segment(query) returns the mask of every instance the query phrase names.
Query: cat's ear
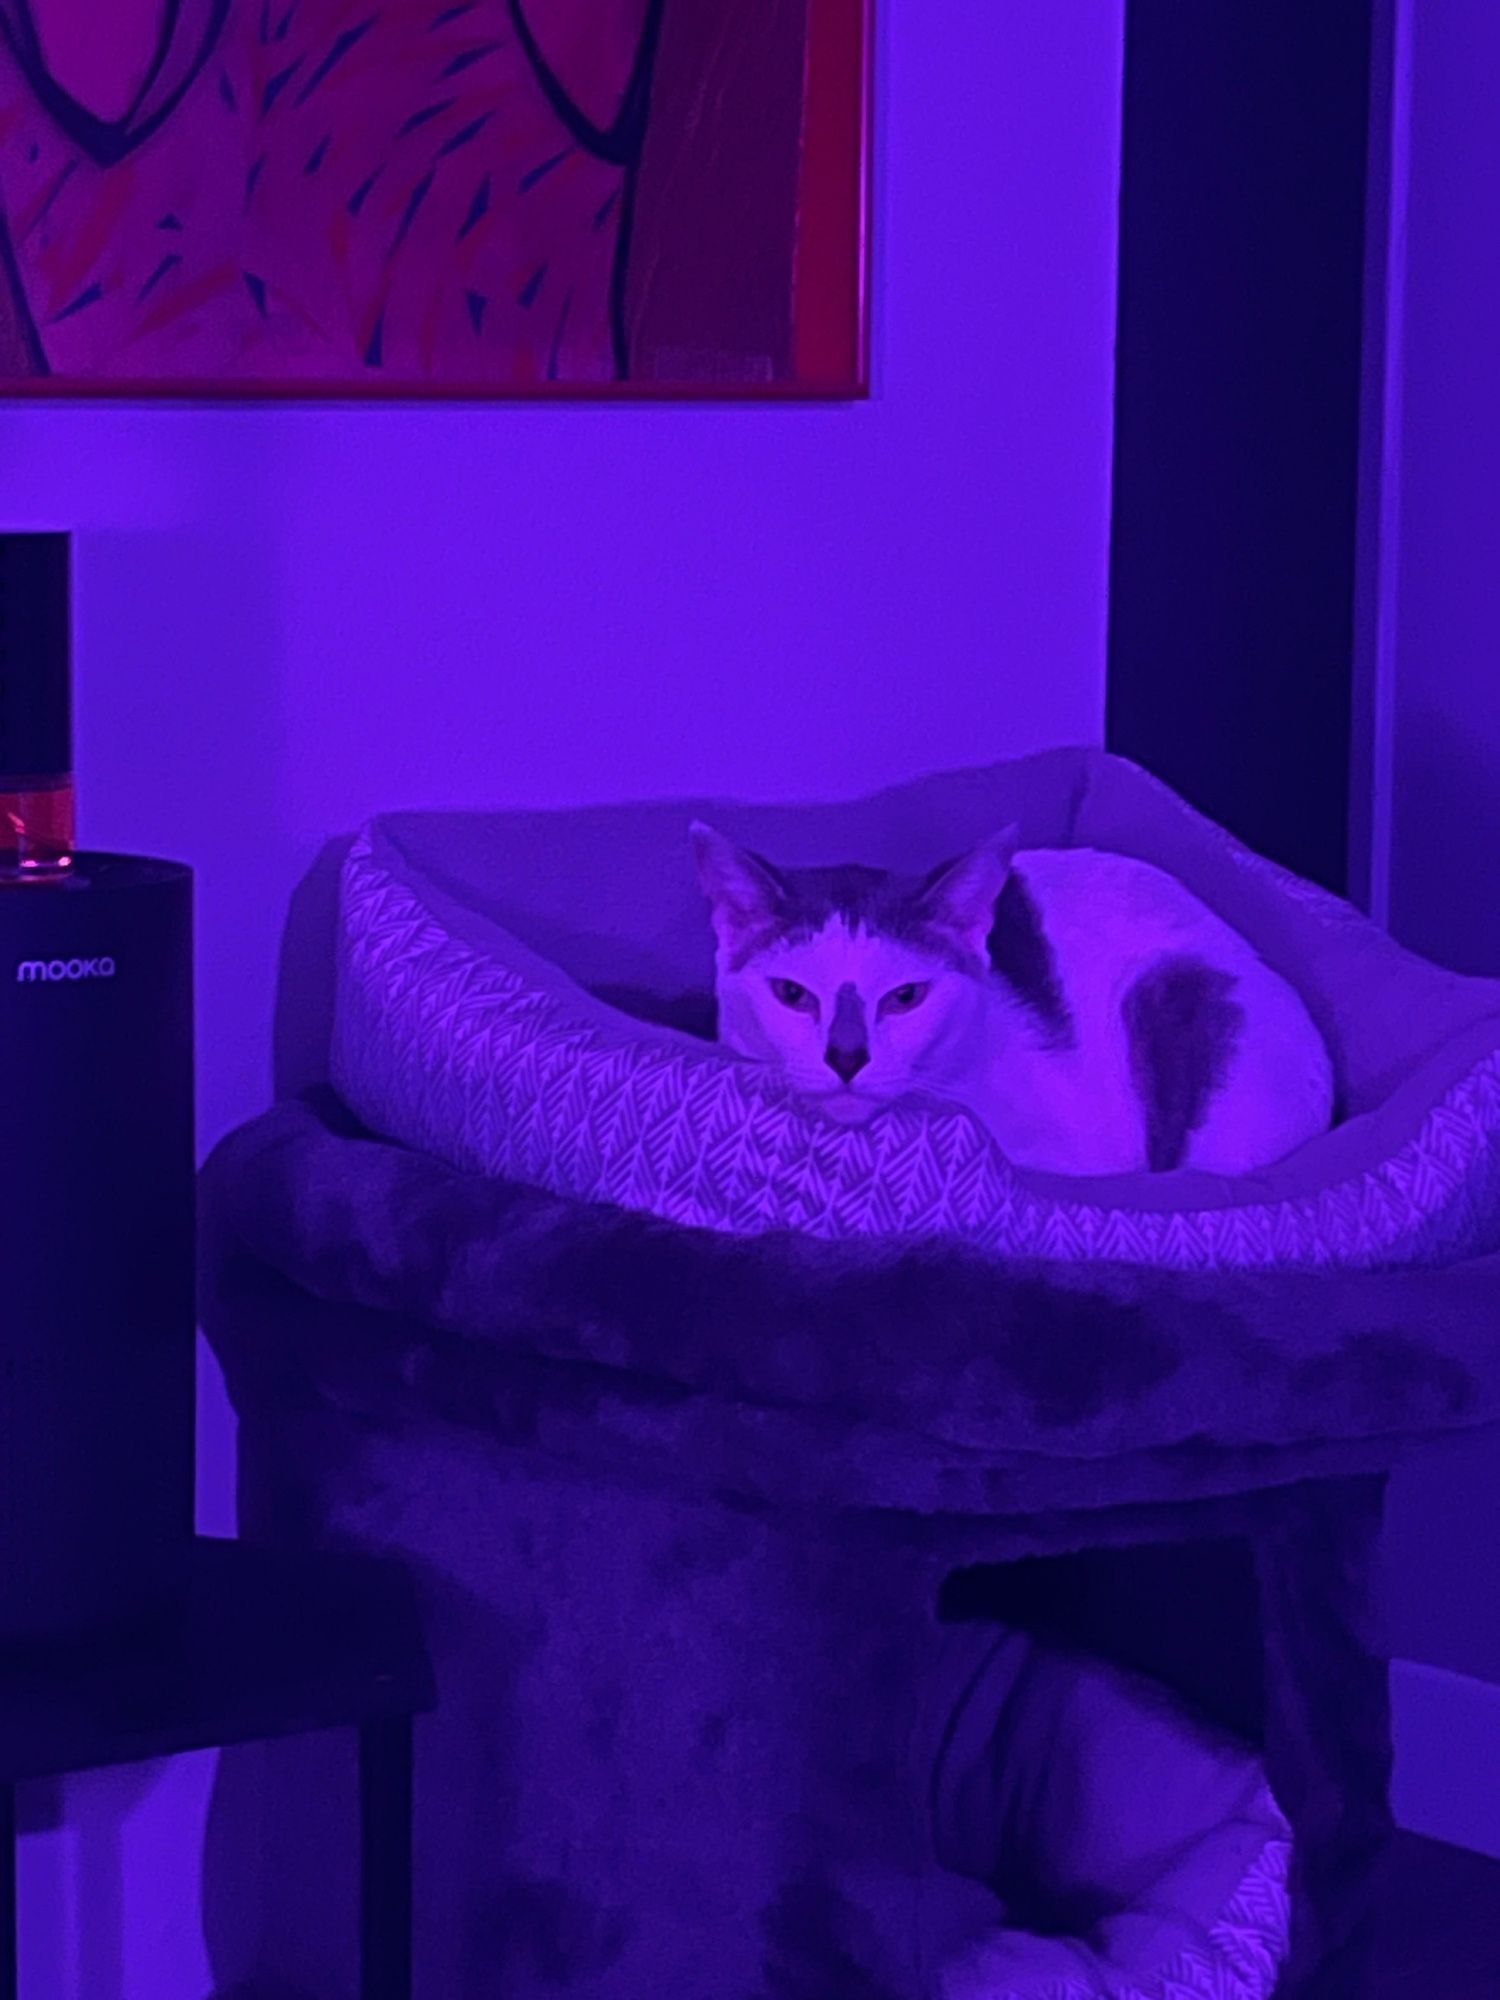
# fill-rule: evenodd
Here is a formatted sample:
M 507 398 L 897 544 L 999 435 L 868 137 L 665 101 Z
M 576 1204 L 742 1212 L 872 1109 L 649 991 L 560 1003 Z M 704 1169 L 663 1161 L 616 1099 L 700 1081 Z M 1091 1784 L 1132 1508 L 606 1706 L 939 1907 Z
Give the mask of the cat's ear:
M 981 957 L 986 957 L 989 936 L 994 924 L 996 902 L 1009 876 L 1019 844 L 1019 827 L 1013 826 L 983 841 L 957 859 L 943 864 L 924 881 L 917 898 L 928 920 L 951 932 Z
M 785 901 L 786 885 L 764 859 L 740 847 L 703 822 L 693 822 L 689 832 L 699 879 L 710 904 L 715 930 L 726 944 L 760 932 L 773 922 Z

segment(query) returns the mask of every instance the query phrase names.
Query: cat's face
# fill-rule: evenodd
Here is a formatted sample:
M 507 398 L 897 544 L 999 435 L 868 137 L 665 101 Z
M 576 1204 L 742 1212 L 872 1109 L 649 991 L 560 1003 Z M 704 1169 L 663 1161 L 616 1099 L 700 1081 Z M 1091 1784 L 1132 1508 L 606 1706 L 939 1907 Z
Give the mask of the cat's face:
M 744 850 L 700 822 L 691 829 L 694 851 L 716 934 L 720 1040 L 740 1054 L 770 1063 L 832 1115 L 856 1123 L 882 1104 L 913 1090 L 941 1093 L 972 1068 L 976 1038 L 984 1034 L 989 977 L 987 941 L 1016 844 L 1013 829 L 917 880 L 868 868 L 784 869 Z

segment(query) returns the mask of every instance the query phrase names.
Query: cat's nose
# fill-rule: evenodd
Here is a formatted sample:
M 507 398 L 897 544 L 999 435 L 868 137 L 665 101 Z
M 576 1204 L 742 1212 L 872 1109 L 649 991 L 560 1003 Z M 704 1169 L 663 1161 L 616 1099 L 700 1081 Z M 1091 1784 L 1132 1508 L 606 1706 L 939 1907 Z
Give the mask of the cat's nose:
M 830 1044 L 826 1052 L 826 1061 L 845 1084 L 852 1084 L 855 1078 L 870 1061 L 869 1049 L 861 1047 L 851 1047 Z

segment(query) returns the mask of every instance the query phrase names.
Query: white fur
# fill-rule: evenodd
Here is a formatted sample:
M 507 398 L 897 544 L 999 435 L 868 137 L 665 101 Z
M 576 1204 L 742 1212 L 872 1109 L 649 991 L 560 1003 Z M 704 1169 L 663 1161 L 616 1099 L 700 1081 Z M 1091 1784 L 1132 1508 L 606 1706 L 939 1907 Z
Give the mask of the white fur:
M 1004 988 L 996 986 L 997 1024 L 966 1098 L 1016 1164 L 1073 1175 L 1138 1171 L 1146 1166 L 1145 1112 L 1131 1078 L 1121 1010 L 1129 987 L 1164 955 L 1189 954 L 1235 976 L 1232 998 L 1244 1013 L 1225 1084 L 1210 1100 L 1204 1122 L 1189 1139 L 1184 1166 L 1230 1176 L 1272 1164 L 1330 1126 L 1334 1079 L 1327 1049 L 1303 1002 L 1287 982 L 1267 967 L 1247 941 L 1171 876 L 1148 863 L 1090 850 L 1033 850 L 1018 854 L 1014 863 L 1040 913 L 1055 953 L 1077 1032 L 1076 1049 L 1046 1048 Z
M 1090 1176 L 1146 1169 L 1146 1115 L 1132 1078 L 1121 1004 L 1136 979 L 1164 955 L 1188 954 L 1232 975 L 1243 1020 L 1227 1075 L 1187 1147 L 1186 1167 L 1237 1175 L 1271 1164 L 1329 1127 L 1334 1087 L 1328 1053 L 1306 1008 L 1290 986 L 1263 963 L 1246 940 L 1163 870 L 1125 857 L 1083 849 L 1010 851 L 992 842 L 975 853 L 993 872 L 981 878 L 990 910 L 1007 862 L 1022 878 L 1051 942 L 1075 1032 L 1076 1046 L 1060 1048 L 999 978 L 964 972 L 911 946 L 834 923 L 805 944 L 776 943 L 734 971 L 732 921 L 716 901 L 720 1040 L 744 1056 L 773 1064 L 832 1117 L 859 1123 L 882 1104 L 914 1092 L 964 1104 L 983 1120 L 1006 1155 L 1018 1165 L 1062 1174 Z M 848 982 L 865 1002 L 871 1060 L 850 1087 L 824 1061 L 828 1027 L 839 989 Z M 912 1012 L 877 1018 L 878 1002 L 896 987 L 930 981 L 927 999 Z M 790 1010 L 773 997 L 772 978 L 794 980 L 817 998 L 818 1017 Z

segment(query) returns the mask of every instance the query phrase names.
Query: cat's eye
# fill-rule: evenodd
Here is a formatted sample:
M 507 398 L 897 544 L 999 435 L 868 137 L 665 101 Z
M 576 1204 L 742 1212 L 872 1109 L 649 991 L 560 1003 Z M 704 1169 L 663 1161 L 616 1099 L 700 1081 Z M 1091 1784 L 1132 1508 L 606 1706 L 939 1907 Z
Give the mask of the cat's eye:
M 930 982 L 910 982 L 897 987 L 883 997 L 879 1010 L 884 1014 L 910 1012 L 924 1001 L 930 990 Z
M 816 1015 L 818 1008 L 816 997 L 806 988 L 793 980 L 781 978 L 771 978 L 770 984 L 774 997 L 783 1005 L 792 1010 Z

